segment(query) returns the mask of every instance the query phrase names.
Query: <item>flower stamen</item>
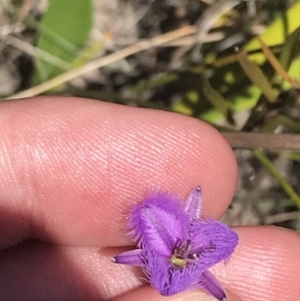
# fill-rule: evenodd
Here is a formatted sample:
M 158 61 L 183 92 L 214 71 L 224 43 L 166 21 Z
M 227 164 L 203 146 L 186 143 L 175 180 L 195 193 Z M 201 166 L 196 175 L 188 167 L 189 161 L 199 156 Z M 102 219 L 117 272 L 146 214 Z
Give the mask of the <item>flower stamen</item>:
M 187 261 L 185 259 L 176 257 L 176 256 L 174 253 L 171 258 L 171 263 L 178 267 L 184 267 L 187 263 Z
M 179 247 L 176 247 L 170 259 L 170 262 L 176 266 L 179 267 L 183 267 L 188 263 L 196 263 L 194 262 L 198 261 L 198 257 L 196 253 L 191 254 L 190 251 L 192 248 L 191 240 L 185 240 L 181 242 L 180 242 L 178 246 Z

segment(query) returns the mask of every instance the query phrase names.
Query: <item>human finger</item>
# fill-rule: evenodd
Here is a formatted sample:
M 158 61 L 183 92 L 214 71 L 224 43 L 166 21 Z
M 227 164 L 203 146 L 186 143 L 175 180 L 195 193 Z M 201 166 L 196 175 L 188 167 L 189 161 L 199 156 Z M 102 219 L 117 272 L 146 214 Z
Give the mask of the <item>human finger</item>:
M 0 252 L 0 293 L 4 300 L 20 300 L 21 296 L 28 296 L 28 300 L 54 300 L 51 296 L 55 296 L 55 300 L 104 300 L 132 301 L 140 300 L 143 295 L 143 301 L 161 301 L 165 299 L 157 293 L 155 289 L 140 278 L 144 278 L 140 269 L 122 265 L 116 265 L 111 262 L 111 257 L 120 252 L 118 248 L 103 249 L 99 252 L 97 248 L 56 246 L 39 242 L 28 242 Z M 227 292 L 229 301 L 236 301 L 240 299 L 246 301 L 284 301 L 297 300 L 300 293 L 298 282 L 300 275 L 300 264 L 298 258 L 300 246 L 300 239 L 299 234 L 289 230 L 273 227 L 244 227 L 234 229 L 240 237 L 239 245 L 229 263 L 215 266 L 212 271 Z M 206 300 L 203 293 L 199 290 L 179 294 L 168 299 L 177 301 L 192 297 L 199 297 L 199 301 Z
M 284 301 L 297 300 L 300 293 L 300 288 L 298 279 L 300 278 L 300 262 L 298 259 L 300 247 L 300 235 L 293 231 L 278 227 L 270 227 L 259 226 L 255 227 L 240 227 L 234 229 L 239 236 L 240 242 L 235 252 L 228 265 L 223 269 L 219 264 L 214 271 L 217 278 L 221 279 L 225 286 L 235 294 L 240 296 L 243 300 L 252 301 Z
M 98 245 L 103 246 L 128 244 L 125 227 L 127 214 L 133 204 L 140 201 L 150 190 L 162 190 L 174 192 L 184 198 L 193 187 L 201 185 L 203 189 L 205 210 L 215 217 L 219 217 L 231 201 L 237 181 L 237 171 L 235 159 L 229 146 L 219 133 L 212 127 L 198 120 L 172 113 L 153 110 L 128 107 L 84 99 L 69 97 L 44 97 L 40 98 L 3 102 L 0 106 L 0 143 L 1 163 L 0 186 L 0 248 L 6 247 L 30 237 L 66 244 L 79 245 Z

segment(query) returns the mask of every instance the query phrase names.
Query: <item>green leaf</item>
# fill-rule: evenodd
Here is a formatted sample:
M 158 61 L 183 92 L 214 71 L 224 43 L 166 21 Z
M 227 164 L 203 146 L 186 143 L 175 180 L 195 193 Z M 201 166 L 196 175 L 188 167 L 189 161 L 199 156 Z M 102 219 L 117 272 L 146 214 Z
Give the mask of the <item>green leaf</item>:
M 258 87 L 259 87 L 264 95 L 265 95 L 269 102 L 275 102 L 278 96 L 278 92 L 274 89 L 273 88 L 268 79 L 257 64 L 249 59 L 246 53 L 247 52 L 242 51 L 237 54 L 237 58 L 239 61 L 244 71 L 252 82 Z
M 285 156 L 285 157 L 290 158 L 290 159 L 295 161 L 300 162 L 300 154 L 299 152 L 285 151 L 281 153 Z
M 192 115 L 194 110 L 194 108 L 193 110 L 194 105 L 198 103 L 200 99 L 200 96 L 198 92 L 193 90 L 188 92 L 187 92 L 184 98 L 179 100 L 180 101 L 174 102 L 171 106 L 171 110 L 182 114 L 188 115 Z
M 257 149 L 253 151 L 254 155 L 267 170 L 277 181 L 282 188 L 286 193 L 294 202 L 297 207 L 300 208 L 300 197 L 290 184 L 286 179 L 278 170 L 275 166 L 267 157 L 261 150 Z
M 293 60 L 293 61 L 289 69 L 289 72 L 290 76 L 298 80 L 299 82 L 300 72 L 300 56 Z
M 275 71 L 276 71 L 278 75 L 292 86 L 298 89 L 300 88 L 299 84 L 292 78 L 284 68 L 282 65 L 269 48 L 261 39 L 260 37 L 257 37 L 263 52 L 265 55 L 267 59 L 273 67 Z
M 178 79 L 178 76 L 176 74 L 168 73 L 166 74 L 160 75 L 150 79 L 141 81 L 137 84 L 131 89 L 132 91 L 133 92 L 138 94 L 151 89 L 165 85 L 169 83 L 173 82 Z
M 232 113 L 229 107 L 227 102 L 221 94 L 212 87 L 208 81 L 203 81 L 203 92 L 204 94 L 211 103 L 223 116 L 227 121 L 229 124 L 234 125 L 235 123 L 232 116 Z
M 273 116 L 268 118 L 262 126 L 261 128 L 261 132 L 274 132 L 279 125 L 283 125 L 290 130 L 295 132 L 300 133 L 300 125 L 298 121 L 293 120 L 289 117 L 279 114 L 280 115 Z
M 270 47 L 277 45 L 284 44 L 286 37 L 286 33 L 290 34 L 296 30 L 300 25 L 300 17 L 299 19 L 300 11 L 300 1 L 291 6 L 288 11 L 279 16 L 267 29 L 260 37 L 264 42 L 264 43 Z M 243 49 L 244 51 L 249 52 L 255 50 L 260 49 L 260 45 L 256 38 L 247 43 Z M 265 61 L 265 57 L 262 53 L 251 54 L 251 59 L 261 64 Z M 284 27 L 287 26 L 287 28 Z
M 280 54 L 280 58 L 279 60 L 281 63 L 284 69 L 287 70 L 290 68 L 293 58 L 293 56 L 298 49 L 298 43 L 300 35 L 300 27 L 299 27 L 292 33 L 287 37 L 286 41 L 283 46 L 282 50 Z
M 38 39 L 37 46 L 40 50 L 47 52 L 56 57 L 68 63 L 70 63 L 74 61 L 86 45 L 93 23 L 93 9 L 92 0 L 50 0 L 47 10 L 39 26 L 40 34 Z M 37 70 L 34 79 L 34 83 L 37 84 L 61 74 L 65 71 L 63 69 L 37 58 L 36 63 Z

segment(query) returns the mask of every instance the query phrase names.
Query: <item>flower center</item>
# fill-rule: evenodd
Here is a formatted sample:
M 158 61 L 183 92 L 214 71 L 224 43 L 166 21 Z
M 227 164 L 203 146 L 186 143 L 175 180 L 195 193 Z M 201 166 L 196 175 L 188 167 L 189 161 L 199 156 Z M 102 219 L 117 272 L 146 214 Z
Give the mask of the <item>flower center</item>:
M 198 257 L 196 253 L 190 253 L 192 246 L 191 241 L 189 240 L 185 240 L 181 242 L 180 243 L 175 249 L 170 259 L 170 262 L 177 267 L 183 267 L 188 263 L 195 263 L 198 259 Z
M 185 266 L 187 262 L 185 259 L 176 257 L 176 256 L 174 253 L 171 258 L 171 260 L 172 264 L 177 265 L 175 266 L 181 267 Z

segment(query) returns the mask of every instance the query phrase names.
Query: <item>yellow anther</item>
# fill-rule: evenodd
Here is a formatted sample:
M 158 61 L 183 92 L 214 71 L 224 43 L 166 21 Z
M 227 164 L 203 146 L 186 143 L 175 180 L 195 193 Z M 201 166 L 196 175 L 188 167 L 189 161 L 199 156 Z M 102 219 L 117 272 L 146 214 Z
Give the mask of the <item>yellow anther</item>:
M 186 261 L 185 259 L 179 258 L 177 257 L 173 254 L 171 258 L 171 262 L 175 265 L 181 267 L 185 266 L 187 262 Z

